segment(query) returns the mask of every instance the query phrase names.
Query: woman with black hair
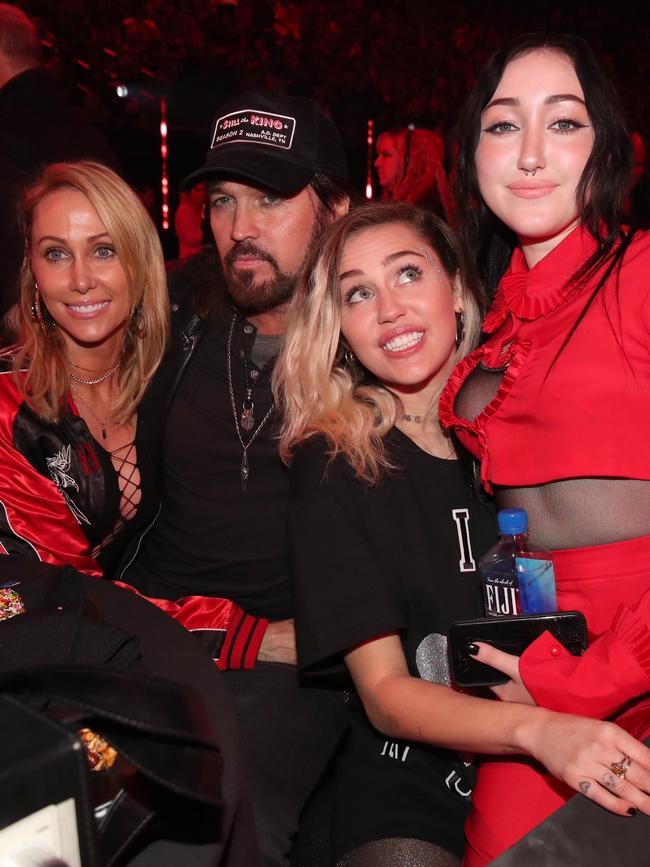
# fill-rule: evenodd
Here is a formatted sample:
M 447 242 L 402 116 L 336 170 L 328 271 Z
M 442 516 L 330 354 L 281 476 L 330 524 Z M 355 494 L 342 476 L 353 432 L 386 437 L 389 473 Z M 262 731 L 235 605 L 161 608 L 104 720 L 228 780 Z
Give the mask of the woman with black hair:
M 466 753 L 533 757 L 576 792 L 584 778 L 600 780 L 623 751 L 634 761 L 635 777 L 621 801 L 601 785 L 594 785 L 593 798 L 619 814 L 637 806 L 650 814 L 650 751 L 616 725 L 523 704 L 487 700 L 450 689 L 445 638 L 450 622 L 479 614 L 478 557 L 494 540 L 493 512 L 480 501 L 448 437 L 443 435 L 436 412 L 439 393 L 455 363 L 477 342 L 482 297 L 466 254 L 451 231 L 432 214 L 401 202 L 360 207 L 333 223 L 310 253 L 290 306 L 284 343 L 274 371 L 275 396 L 281 411 L 280 456 L 292 465 L 289 528 L 298 658 L 306 682 L 350 675 L 357 693 L 350 698 L 349 734 L 337 758 L 332 841 L 337 867 L 458 867 L 466 845 L 463 832 L 474 776 Z
M 516 38 L 489 61 L 467 102 L 461 122 L 458 176 L 463 232 L 494 301 L 483 325 L 488 339 L 456 368 L 440 401 L 440 419 L 480 461 L 482 482 L 501 508 L 525 507 L 536 539 L 554 550 L 559 608 L 582 610 L 587 617 L 592 645 L 581 658 L 572 657 L 545 633 L 519 659 L 482 646 L 477 658 L 504 671 L 512 680 L 494 690 L 502 700 L 532 703 L 554 710 L 614 720 L 639 738 L 650 735 L 650 457 L 647 445 L 650 435 L 650 296 L 647 277 L 650 267 L 650 236 L 623 227 L 620 217 L 630 169 L 630 143 L 614 89 L 601 72 L 587 44 L 575 37 L 533 35 Z M 533 764 L 516 759 L 482 763 L 467 832 L 470 847 L 465 862 L 473 867 L 491 860 L 565 802 L 572 793 Z M 579 789 L 589 798 L 604 786 L 610 797 L 623 796 L 640 769 L 625 755 L 610 755 L 600 779 L 583 778 Z

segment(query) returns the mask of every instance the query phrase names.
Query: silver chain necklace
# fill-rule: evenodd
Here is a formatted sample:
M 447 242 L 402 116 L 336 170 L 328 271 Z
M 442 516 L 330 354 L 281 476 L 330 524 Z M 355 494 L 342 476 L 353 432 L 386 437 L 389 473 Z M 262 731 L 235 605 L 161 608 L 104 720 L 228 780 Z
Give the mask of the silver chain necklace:
M 96 414 L 88 403 L 80 393 L 73 383 L 71 383 L 71 389 L 76 397 L 76 400 L 80 401 L 86 408 L 94 420 L 100 425 L 101 435 L 103 441 L 107 439 L 107 429 L 108 418 L 103 419 Z M 109 416 L 112 409 L 110 405 L 109 410 Z
M 246 397 L 243 402 L 241 418 L 238 418 L 234 393 L 231 361 L 232 339 L 238 314 L 235 312 L 231 322 L 227 343 L 226 356 L 228 383 L 234 423 L 237 435 L 243 451 L 243 455 L 240 467 L 240 475 L 243 491 L 245 491 L 250 474 L 250 469 L 247 451 L 271 415 L 275 406 L 273 402 L 262 420 L 251 435 L 247 443 L 244 443 L 241 433 L 240 424 L 246 430 L 251 430 L 254 425 L 254 404 L 252 400 L 252 389 L 247 388 Z

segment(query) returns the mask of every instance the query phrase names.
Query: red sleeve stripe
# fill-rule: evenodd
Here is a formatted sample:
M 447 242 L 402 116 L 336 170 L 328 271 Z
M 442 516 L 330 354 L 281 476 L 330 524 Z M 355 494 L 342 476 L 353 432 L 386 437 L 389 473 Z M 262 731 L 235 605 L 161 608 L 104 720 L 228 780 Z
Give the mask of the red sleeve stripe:
M 244 657 L 244 669 L 250 669 L 254 668 L 258 657 L 259 649 L 268 625 L 268 620 L 262 618 L 258 618 L 250 635 Z
M 245 616 L 245 612 L 237 606 L 233 611 L 233 615 L 227 629 L 219 660 L 219 667 L 223 670 L 231 668 L 230 661 L 231 652 L 236 633 L 241 622 Z
M 252 669 L 255 665 L 259 648 L 268 624 L 267 620 L 247 614 L 242 609 L 237 609 L 227 630 L 219 661 L 220 670 L 237 669 Z

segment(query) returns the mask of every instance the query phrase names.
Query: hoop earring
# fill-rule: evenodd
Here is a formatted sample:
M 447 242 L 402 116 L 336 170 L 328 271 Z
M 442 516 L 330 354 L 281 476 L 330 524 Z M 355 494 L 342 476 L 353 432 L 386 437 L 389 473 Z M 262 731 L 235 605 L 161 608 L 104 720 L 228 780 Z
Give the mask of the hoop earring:
M 455 311 L 456 323 L 456 334 L 455 343 L 456 349 L 460 348 L 462 342 L 465 334 L 464 321 L 464 311 Z

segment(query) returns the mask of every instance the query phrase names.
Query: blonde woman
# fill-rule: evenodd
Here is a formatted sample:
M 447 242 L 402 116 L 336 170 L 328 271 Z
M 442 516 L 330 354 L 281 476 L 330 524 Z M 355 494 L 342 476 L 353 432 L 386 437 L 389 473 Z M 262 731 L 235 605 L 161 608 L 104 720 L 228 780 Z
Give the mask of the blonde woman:
M 334 839 L 338 865 L 459 865 L 465 845 L 463 823 L 468 811 L 474 775 L 459 753 L 525 753 L 543 762 L 551 772 L 577 790 L 584 773 L 600 780 L 605 757 L 620 751 L 634 758 L 640 779 L 617 804 L 616 810 L 647 805 L 642 790 L 650 786 L 650 751 L 616 726 L 527 706 L 472 697 L 449 689 L 444 635 L 451 620 L 480 612 L 477 561 L 494 538 L 493 513 L 478 501 L 437 418 L 437 398 L 454 363 L 476 340 L 481 299 L 464 256 L 451 232 L 433 216 L 404 204 L 360 208 L 332 225 L 311 257 L 291 307 L 285 345 L 276 368 L 276 391 L 284 412 L 280 453 L 293 464 L 290 522 L 299 663 L 307 674 L 335 675 L 346 665 L 359 697 L 351 704 L 351 730 L 338 763 Z M 592 796 L 603 804 L 609 794 L 601 787 Z
M 55 565 L 72 565 L 85 573 L 110 573 L 129 540 L 150 521 L 157 506 L 153 471 L 146 452 L 144 423 L 137 408 L 164 352 L 168 335 L 168 305 L 163 258 L 156 230 L 135 193 L 112 170 L 91 162 L 52 164 L 25 194 L 22 214 L 26 250 L 20 278 L 19 343 L 5 352 L 0 384 L 0 543 L 7 554 L 30 556 Z

